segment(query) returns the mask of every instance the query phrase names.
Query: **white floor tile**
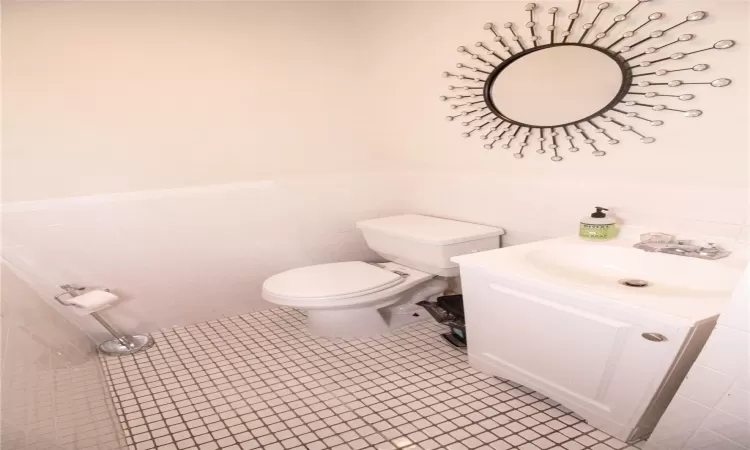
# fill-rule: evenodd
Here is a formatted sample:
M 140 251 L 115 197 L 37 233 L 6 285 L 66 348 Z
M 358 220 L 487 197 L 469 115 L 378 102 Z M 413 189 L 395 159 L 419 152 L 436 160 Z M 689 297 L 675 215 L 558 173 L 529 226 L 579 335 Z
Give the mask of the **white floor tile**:
M 620 449 L 628 446 L 589 426 L 568 409 L 521 385 L 479 373 L 468 365 L 465 353 L 446 344 L 440 336 L 444 327 L 432 322 L 423 322 L 380 337 L 364 339 L 325 339 L 308 336 L 303 313 L 290 309 L 279 308 L 167 330 L 154 335 L 155 347 L 140 355 L 101 359 L 132 448 L 309 450 L 442 449 Z

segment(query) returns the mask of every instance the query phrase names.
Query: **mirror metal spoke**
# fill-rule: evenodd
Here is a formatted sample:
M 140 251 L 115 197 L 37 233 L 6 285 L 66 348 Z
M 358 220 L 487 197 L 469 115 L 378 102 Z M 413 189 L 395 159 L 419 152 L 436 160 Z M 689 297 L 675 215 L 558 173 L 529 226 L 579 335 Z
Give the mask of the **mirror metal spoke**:
M 459 63 L 455 66 L 460 69 L 465 69 L 470 70 L 474 72 L 478 72 L 483 73 L 487 75 L 491 74 L 491 72 L 476 67 L 470 66 L 465 65 L 461 63 Z
M 500 127 L 500 124 L 490 129 L 492 130 L 485 135 L 479 137 L 486 141 L 490 136 L 492 132 L 494 132 L 498 129 L 500 129 L 500 133 L 492 138 L 489 144 L 485 144 L 484 147 L 486 149 L 492 149 L 496 143 L 500 141 L 505 133 L 509 131 L 510 127 Z
M 468 77 L 464 75 L 460 74 L 455 74 L 448 72 L 443 72 L 443 77 L 446 78 L 450 78 L 452 77 L 471 82 L 482 83 L 487 82 L 485 81 L 487 80 L 478 78 L 472 77 Z
M 530 129 L 526 129 L 528 130 L 522 132 L 521 135 L 525 137 L 522 139 L 524 140 L 519 143 L 519 148 L 518 152 L 514 153 L 513 156 L 517 158 L 523 158 L 524 156 L 523 152 L 528 145 L 528 141 L 531 134 Z
M 688 41 L 693 39 L 695 35 L 689 34 L 684 34 L 679 37 L 673 41 L 662 45 L 657 47 L 649 47 L 643 52 L 639 54 L 626 59 L 626 61 L 630 61 L 644 56 L 648 54 L 658 53 L 657 52 L 662 49 L 678 43 Z
M 656 12 L 649 15 L 647 20 L 638 26 L 634 29 L 626 32 L 619 38 L 605 48 L 609 50 L 624 40 L 632 37 L 636 35 L 638 31 L 653 21 L 661 19 L 665 15 L 660 12 Z
M 651 109 L 654 111 L 663 111 L 680 112 L 687 117 L 697 117 L 702 115 L 702 111 L 698 110 L 685 110 L 667 107 L 666 105 L 660 104 L 652 105 L 654 104 L 646 104 L 638 102 L 622 102 L 628 106 L 633 106 L 646 107 Z
M 701 11 L 697 11 L 687 16 L 686 19 L 674 25 L 663 30 L 658 30 L 652 33 L 646 38 L 641 40 L 636 43 L 628 45 L 629 48 L 632 49 L 652 39 L 655 39 L 663 36 L 667 33 L 689 22 L 700 20 L 706 17 L 706 13 Z
M 548 12 L 551 16 L 551 24 L 547 28 L 550 34 L 550 43 L 555 43 L 556 18 L 556 15 L 559 10 L 557 7 L 552 7 Z
M 607 153 L 599 149 L 596 145 L 596 141 L 588 136 L 585 130 L 581 128 L 577 128 L 573 130 L 581 134 L 584 139 L 584 143 L 590 146 L 593 150 L 592 154 L 595 156 L 603 156 Z
M 626 21 L 631 13 L 639 6 L 643 3 L 639 0 L 636 0 L 636 2 L 628 11 L 623 14 L 619 14 L 613 18 L 613 22 L 602 32 L 597 35 L 596 39 L 592 43 L 593 46 L 601 39 L 607 37 L 612 30 L 616 26 L 620 23 Z
M 574 139 L 574 138 L 570 133 L 568 129 L 568 125 L 562 127 L 563 131 L 564 131 L 565 135 L 564 139 L 569 142 L 569 146 L 568 150 L 571 152 L 577 152 L 580 150 L 575 146 Z
M 631 111 L 625 111 L 617 108 L 613 108 L 612 112 L 613 111 L 617 112 L 630 118 L 633 118 L 648 122 L 652 126 L 660 126 L 664 124 L 664 122 L 660 120 L 654 120 L 644 117 L 639 113 Z
M 601 134 L 603 136 L 607 139 L 607 143 L 611 145 L 615 145 L 619 143 L 619 140 L 613 138 L 607 131 L 604 127 L 601 127 L 594 123 L 593 119 L 588 119 L 586 122 L 591 126 L 595 133 Z
M 497 131 L 501 126 L 505 124 L 505 121 L 499 119 L 498 118 L 499 122 L 494 122 L 488 129 L 486 134 L 482 135 L 480 135 L 480 139 L 485 140 L 489 139 L 489 138 L 493 132 Z
M 640 95 L 644 96 L 648 98 L 663 97 L 672 97 L 677 98 L 682 101 L 687 101 L 695 99 L 695 95 L 691 94 L 666 94 L 654 92 L 643 92 L 631 91 L 627 94 L 632 95 Z
M 508 29 L 512 35 L 512 36 L 511 40 L 517 43 L 523 52 L 527 50 L 522 41 L 520 36 L 515 32 L 514 27 L 513 29 L 514 25 L 512 22 L 508 22 L 504 24 L 504 28 Z
M 697 64 L 693 66 L 685 68 L 677 69 L 661 69 L 653 72 L 634 74 L 633 77 L 638 77 L 651 75 L 660 76 L 675 72 L 688 71 L 695 71 L 699 72 L 707 70 L 710 66 L 706 64 Z M 694 84 L 692 83 L 683 83 L 686 84 Z M 703 84 L 702 82 L 697 84 Z
M 489 143 L 484 145 L 484 148 L 488 150 L 492 150 L 493 149 L 495 144 L 500 140 L 500 136 L 493 138 Z
M 464 46 L 460 46 L 457 48 L 457 52 L 465 54 L 471 57 L 471 59 L 481 61 L 484 65 L 488 66 L 495 67 L 495 65 L 489 61 L 483 58 L 479 55 L 475 54 L 471 52 Z
M 566 43 L 568 39 L 572 32 L 572 30 L 576 21 L 580 16 L 580 13 L 582 5 L 582 0 L 578 0 L 575 12 L 569 15 L 569 24 L 567 30 L 563 32 L 563 43 Z
M 517 124 L 515 131 L 509 135 L 509 139 L 506 143 L 502 145 L 502 148 L 507 149 L 509 149 L 513 141 L 517 136 L 521 128 L 521 126 Z
M 539 148 L 535 151 L 539 154 L 542 154 L 546 153 L 546 149 L 544 148 L 544 144 L 547 140 L 545 136 L 545 129 L 543 128 L 539 128 L 539 136 L 537 140 L 539 144 Z
M 553 127 L 550 131 L 550 135 L 551 143 L 547 147 L 553 151 L 553 155 L 550 159 L 553 161 L 558 162 L 564 159 L 559 155 L 558 150 L 557 138 L 558 134 Z
M 548 145 L 548 148 L 555 150 L 558 148 L 557 139 L 558 134 L 553 127 L 550 130 L 550 135 L 551 144 Z
M 642 143 L 652 143 L 656 140 L 652 137 L 648 137 L 639 132 L 634 128 L 610 117 L 611 116 L 604 116 L 604 120 L 612 123 L 618 126 L 621 131 L 631 132 L 637 135 L 640 139 Z
M 531 35 L 530 41 L 531 40 L 534 47 L 538 46 L 537 42 L 539 38 L 536 34 L 535 29 L 536 23 L 534 20 L 534 11 L 537 6 L 535 3 L 528 3 L 525 8 L 529 13 L 529 22 L 527 22 L 526 26 L 529 30 Z
M 705 48 L 689 52 L 681 52 L 675 53 L 667 57 L 651 61 L 645 61 L 639 64 L 640 67 L 646 67 L 666 61 L 671 60 L 678 60 L 686 58 L 688 56 L 699 53 L 712 50 L 722 50 L 730 48 L 735 45 L 734 41 L 728 40 L 719 41 L 712 46 Z M 639 66 L 629 66 L 632 67 L 630 68 Z
M 677 87 L 681 86 L 686 83 L 680 80 L 671 80 L 673 81 L 665 82 L 642 81 L 632 85 L 633 86 L 647 87 L 652 86 L 658 86 Z
M 663 30 L 655 30 L 650 33 L 647 37 L 636 42 L 632 44 L 626 44 L 626 47 L 620 50 L 621 53 L 629 52 L 633 49 L 651 40 L 660 38 L 664 36 L 666 32 Z
M 584 31 L 578 41 L 581 44 L 585 38 L 595 25 L 597 21 L 600 17 L 604 10 L 608 9 L 610 7 L 610 3 L 606 2 L 602 2 L 598 7 L 598 11 L 594 18 L 591 22 L 584 24 Z
M 503 57 L 487 46 L 482 42 L 476 42 L 474 46 L 484 49 L 488 55 L 494 56 L 504 62 L 506 58 Z
M 524 136 L 523 140 L 519 143 L 519 147 L 524 148 L 529 145 L 528 141 L 529 141 L 531 135 L 531 131 L 525 131 L 521 134 Z
M 491 31 L 493 34 L 493 41 L 498 43 L 502 46 L 504 51 L 512 55 L 515 53 L 508 44 L 505 43 L 503 36 L 498 33 L 493 24 L 488 22 L 484 25 L 484 29 Z

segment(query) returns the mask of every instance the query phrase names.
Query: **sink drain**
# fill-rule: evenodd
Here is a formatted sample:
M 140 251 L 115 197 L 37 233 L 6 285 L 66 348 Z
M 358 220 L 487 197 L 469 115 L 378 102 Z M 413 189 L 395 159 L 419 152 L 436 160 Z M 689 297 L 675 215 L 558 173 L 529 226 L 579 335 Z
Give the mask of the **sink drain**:
M 641 288 L 649 286 L 649 282 L 645 280 L 637 279 L 622 279 L 618 281 L 619 284 L 630 287 L 634 287 Z

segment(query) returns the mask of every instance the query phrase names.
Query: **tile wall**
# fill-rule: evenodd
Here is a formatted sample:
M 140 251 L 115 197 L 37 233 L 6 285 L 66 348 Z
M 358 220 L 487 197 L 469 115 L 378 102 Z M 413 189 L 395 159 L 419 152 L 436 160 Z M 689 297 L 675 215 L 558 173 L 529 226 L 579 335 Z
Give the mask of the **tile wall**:
M 124 448 L 124 440 L 92 341 L 83 333 L 47 305 L 22 281 L 3 264 L 2 269 L 2 310 L 0 316 L 0 371 L 0 415 L 2 419 L 0 430 L 0 447 L 5 450 L 114 450 Z
M 728 308 L 720 318 L 716 328 L 648 442 L 646 450 L 694 449 L 733 450 L 750 449 L 750 367 L 748 360 L 750 353 L 750 279 L 746 270 L 744 280 L 736 291 Z
M 27 276 L 35 290 L 48 300 L 61 291 L 56 287 L 67 282 L 109 288 L 121 297 L 121 302 L 101 314 L 122 330 L 141 333 L 235 315 L 269 307 L 260 297 L 261 283 L 270 275 L 293 267 L 345 260 L 371 260 L 378 258 L 367 247 L 355 226 L 355 221 L 402 212 L 393 194 L 393 177 L 387 174 L 358 175 L 281 180 L 139 192 L 3 205 L 2 228 L 4 257 Z M 61 308 L 61 312 L 98 340 L 109 338 L 91 318 L 80 318 Z
M 572 178 L 561 175 L 540 180 L 523 177 L 501 177 L 487 172 L 397 171 L 339 176 L 264 181 L 6 204 L 2 210 L 4 258 L 24 273 L 45 300 L 59 292 L 56 286 L 67 282 L 112 288 L 123 300 L 102 314 L 128 332 L 147 332 L 240 314 L 270 307 L 259 297 L 263 280 L 274 273 L 294 267 L 336 261 L 377 259 L 377 255 L 370 251 L 355 226 L 355 221 L 407 212 L 413 212 L 497 226 L 506 229 L 503 245 L 514 245 L 576 233 L 579 220 L 597 205 L 610 207 L 625 224 L 642 226 L 648 231 L 665 231 L 686 238 L 713 236 L 712 241 L 729 244 L 748 240 L 747 190 L 696 187 Z M 98 323 L 60 311 L 97 339 L 107 338 Z

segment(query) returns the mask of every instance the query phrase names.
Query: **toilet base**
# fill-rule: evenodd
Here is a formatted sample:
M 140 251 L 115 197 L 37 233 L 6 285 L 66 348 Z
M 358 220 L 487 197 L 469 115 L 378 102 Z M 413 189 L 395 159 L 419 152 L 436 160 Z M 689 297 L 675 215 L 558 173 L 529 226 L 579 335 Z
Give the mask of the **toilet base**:
M 391 314 L 388 308 L 379 309 L 371 308 L 360 308 L 347 310 L 307 310 L 307 322 L 309 334 L 320 337 L 341 338 L 371 337 L 393 331 L 408 325 L 420 322 L 428 319 L 430 315 L 423 311 L 410 314 Z
M 335 338 L 370 337 L 383 334 L 430 318 L 429 314 L 420 307 L 414 304 L 440 294 L 449 286 L 444 279 L 434 278 L 418 284 L 395 296 L 384 300 L 370 307 L 365 307 L 341 309 L 313 309 L 307 310 L 308 331 L 315 336 Z
M 307 322 L 309 331 L 313 336 L 328 337 L 367 337 L 387 333 L 391 327 L 377 308 L 355 308 L 351 309 L 325 310 L 307 310 Z
M 430 318 L 429 314 L 424 310 L 420 311 L 409 314 L 391 314 L 388 318 L 388 313 L 384 314 L 387 318 L 389 325 L 390 332 L 391 331 L 397 330 L 403 327 L 417 323 L 422 322 Z

